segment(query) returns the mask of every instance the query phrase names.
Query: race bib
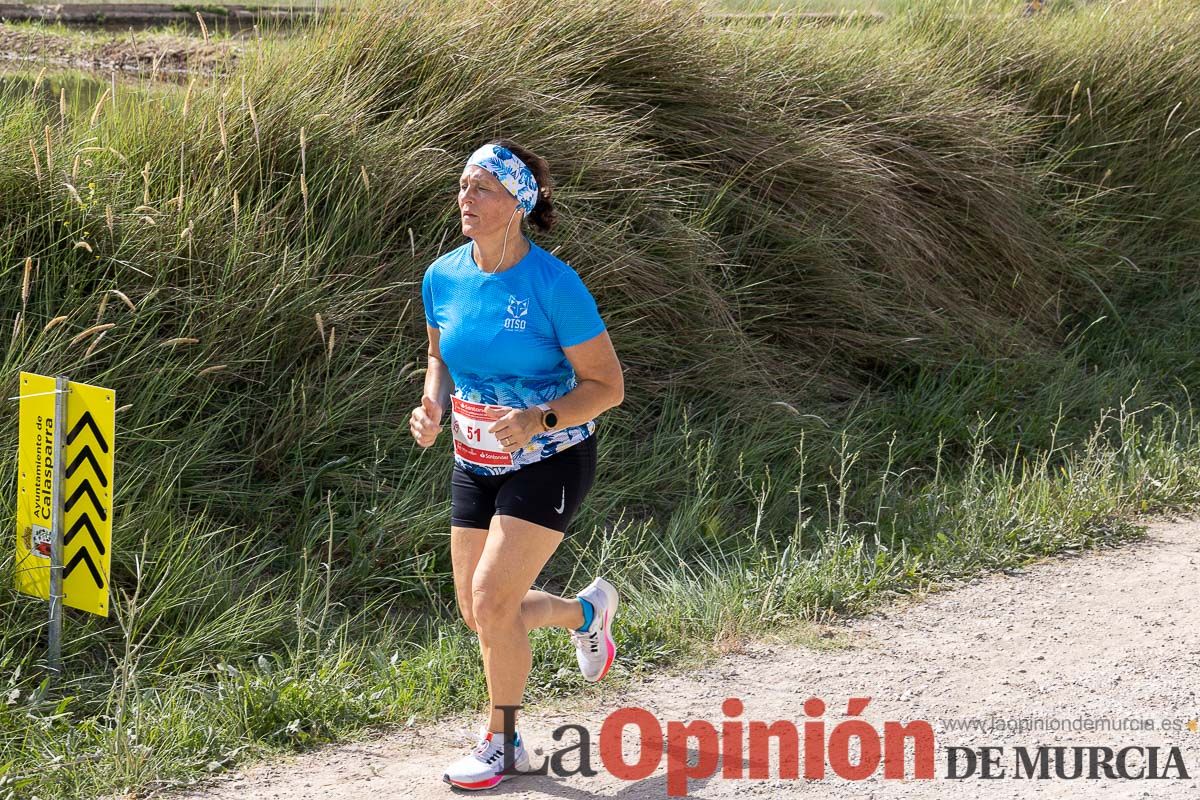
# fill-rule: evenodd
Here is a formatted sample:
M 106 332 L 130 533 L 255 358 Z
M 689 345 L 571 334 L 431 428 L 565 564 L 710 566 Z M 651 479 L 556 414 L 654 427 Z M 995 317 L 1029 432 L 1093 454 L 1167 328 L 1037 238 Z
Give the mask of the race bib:
M 451 395 L 452 428 L 455 451 L 458 456 L 471 463 L 483 466 L 511 466 L 513 462 L 511 453 L 505 452 L 497 436 L 486 429 L 497 420 L 487 415 L 488 404 L 475 403 Z

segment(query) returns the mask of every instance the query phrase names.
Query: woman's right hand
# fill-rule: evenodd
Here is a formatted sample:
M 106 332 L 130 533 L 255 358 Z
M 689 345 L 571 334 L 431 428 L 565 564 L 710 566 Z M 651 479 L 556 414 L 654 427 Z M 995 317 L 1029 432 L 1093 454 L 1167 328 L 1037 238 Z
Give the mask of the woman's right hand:
M 421 406 L 414 408 L 411 415 L 410 424 L 410 430 L 414 438 L 421 447 L 426 448 L 432 445 L 443 428 L 440 423 L 443 413 L 443 408 L 435 401 L 424 394 L 421 399 Z

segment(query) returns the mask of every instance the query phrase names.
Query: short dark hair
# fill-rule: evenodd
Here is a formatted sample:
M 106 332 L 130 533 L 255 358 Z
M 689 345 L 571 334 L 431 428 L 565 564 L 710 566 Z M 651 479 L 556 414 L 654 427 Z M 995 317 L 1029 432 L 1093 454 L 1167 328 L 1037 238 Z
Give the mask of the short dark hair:
M 498 139 L 488 143 L 508 148 L 528 166 L 538 184 L 538 196 L 533 209 L 526 218 L 528 223 L 545 233 L 550 232 L 558 220 L 552 199 L 553 189 L 553 182 L 550 175 L 549 167 L 545 159 L 526 148 L 508 139 Z

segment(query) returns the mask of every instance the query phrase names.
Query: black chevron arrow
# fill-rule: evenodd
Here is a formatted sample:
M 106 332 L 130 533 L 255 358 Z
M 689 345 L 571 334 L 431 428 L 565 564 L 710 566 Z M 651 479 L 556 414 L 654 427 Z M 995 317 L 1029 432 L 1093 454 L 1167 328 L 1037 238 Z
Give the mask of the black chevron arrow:
M 107 516 L 104 508 L 88 481 L 84 479 L 72 494 L 66 501 L 64 507 L 64 511 L 70 511 L 78 499 L 86 492 L 96 509 L 101 520 L 106 520 Z
M 85 445 L 73 461 L 68 465 L 65 475 L 67 479 L 71 478 L 78 467 L 83 461 L 86 458 L 92 466 L 95 473 L 98 477 L 101 485 L 107 487 L 108 481 L 99 463 L 93 455 L 90 447 Z
M 90 535 L 100 555 L 105 554 L 105 547 L 102 540 L 99 536 L 86 512 L 80 516 L 67 532 L 64 539 L 64 546 L 69 546 L 75 535 L 80 529 L 85 527 Z
M 101 448 L 104 453 L 108 452 L 109 448 L 108 444 L 103 437 L 99 428 L 89 411 L 85 411 L 73 428 L 69 432 L 66 440 L 68 445 L 72 444 L 77 436 L 83 428 L 85 424 L 90 427 Z
M 80 548 L 76 554 L 66 566 L 64 576 L 69 577 L 75 566 L 77 566 L 81 561 L 85 562 L 98 589 L 104 586 L 102 578 L 95 566 L 89 553 L 86 548 Z

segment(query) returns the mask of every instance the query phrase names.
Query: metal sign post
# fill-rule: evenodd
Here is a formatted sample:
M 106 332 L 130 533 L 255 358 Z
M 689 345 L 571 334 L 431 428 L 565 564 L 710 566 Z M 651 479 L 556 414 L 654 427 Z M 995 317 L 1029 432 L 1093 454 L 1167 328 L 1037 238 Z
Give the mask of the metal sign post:
M 48 670 L 56 676 L 61 674 L 61 647 L 63 584 L 62 578 L 63 564 L 63 508 L 65 432 L 66 428 L 69 382 L 66 376 L 58 375 L 55 384 L 55 403 L 52 446 L 53 456 L 51 547 L 50 582 L 49 593 Z

